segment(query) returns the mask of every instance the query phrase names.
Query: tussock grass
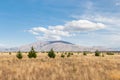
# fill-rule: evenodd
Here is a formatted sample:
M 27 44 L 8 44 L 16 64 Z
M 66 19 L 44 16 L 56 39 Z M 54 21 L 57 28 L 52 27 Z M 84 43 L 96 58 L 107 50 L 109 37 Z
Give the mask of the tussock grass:
M 56 58 L 54 59 L 49 58 L 47 55 L 47 53 L 42 54 L 37 52 L 38 56 L 36 59 L 29 59 L 25 53 L 23 54 L 23 58 L 24 59 L 20 60 L 16 58 L 16 53 L 12 53 L 10 56 L 9 53 L 2 53 L 4 54 L 0 54 L 0 80 L 120 80 L 120 55 L 114 55 L 102 57 L 96 57 L 91 54 L 89 54 L 86 56 L 75 53 L 71 56 L 69 57 L 61 58 L 61 54 L 60 53 L 56 54 Z

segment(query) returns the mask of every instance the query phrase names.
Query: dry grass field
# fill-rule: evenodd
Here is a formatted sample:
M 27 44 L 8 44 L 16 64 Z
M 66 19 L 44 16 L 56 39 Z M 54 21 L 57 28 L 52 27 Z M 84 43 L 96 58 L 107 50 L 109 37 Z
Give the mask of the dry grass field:
M 120 55 L 116 54 L 117 55 L 106 55 L 103 57 L 97 57 L 92 54 L 85 56 L 81 54 L 73 53 L 75 54 L 69 57 L 62 58 L 60 57 L 60 53 L 58 54 L 57 55 L 55 59 L 52 59 L 48 58 L 46 53 L 37 53 L 38 55 L 39 56 L 35 59 L 29 59 L 25 53 L 23 54 L 24 56 L 22 60 L 17 59 L 15 55 L 16 55 L 16 53 L 12 53 L 10 56 L 8 53 L 0 53 L 0 80 L 120 80 Z

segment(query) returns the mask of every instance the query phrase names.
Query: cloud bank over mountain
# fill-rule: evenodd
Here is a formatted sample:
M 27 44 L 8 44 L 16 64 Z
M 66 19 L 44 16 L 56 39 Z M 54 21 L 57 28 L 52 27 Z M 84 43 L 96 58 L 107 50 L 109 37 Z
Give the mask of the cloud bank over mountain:
M 67 22 L 63 25 L 49 26 L 47 28 L 43 27 L 35 27 L 29 30 L 28 31 L 34 35 L 35 35 L 36 38 L 40 40 L 52 40 L 50 39 L 55 40 L 61 40 L 63 36 L 64 37 L 76 36 L 74 35 L 78 32 L 93 31 L 106 28 L 106 25 L 102 23 L 95 22 L 87 20 L 74 20 L 72 21 Z

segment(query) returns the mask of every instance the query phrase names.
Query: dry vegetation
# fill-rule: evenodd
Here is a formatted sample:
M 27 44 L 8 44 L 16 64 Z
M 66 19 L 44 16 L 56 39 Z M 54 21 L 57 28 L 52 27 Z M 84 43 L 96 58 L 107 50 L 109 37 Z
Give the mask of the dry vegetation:
M 38 55 L 39 56 L 35 59 L 29 59 L 25 53 L 24 56 L 22 60 L 17 59 L 15 55 L 16 55 L 16 53 L 12 53 L 10 56 L 8 53 L 0 53 L 0 80 L 120 80 L 120 55 L 105 55 L 105 57 L 96 57 L 92 55 L 94 54 L 90 54 L 86 56 L 84 56 L 81 54 L 73 53 L 75 54 L 69 57 L 61 58 L 59 53 L 55 59 L 52 59 L 48 58 L 46 53 L 37 53 Z

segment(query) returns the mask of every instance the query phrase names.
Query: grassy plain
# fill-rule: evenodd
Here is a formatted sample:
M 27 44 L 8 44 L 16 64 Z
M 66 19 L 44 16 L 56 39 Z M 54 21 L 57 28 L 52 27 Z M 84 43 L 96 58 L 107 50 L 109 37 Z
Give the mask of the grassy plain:
M 9 53 L 0 53 L 0 80 L 120 80 L 120 55 L 116 54 L 117 55 L 106 55 L 103 57 L 97 57 L 93 55 L 95 54 L 88 54 L 87 56 L 81 55 L 83 54 L 73 53 L 75 54 L 69 57 L 62 58 L 60 57 L 60 53 L 56 54 L 56 58 L 54 59 L 49 59 L 46 53 L 37 53 L 38 55 L 39 56 L 35 59 L 30 59 L 28 58 L 26 53 L 23 54 L 23 58 L 24 59 L 20 60 L 16 58 L 16 53 L 12 53 L 10 56 Z

